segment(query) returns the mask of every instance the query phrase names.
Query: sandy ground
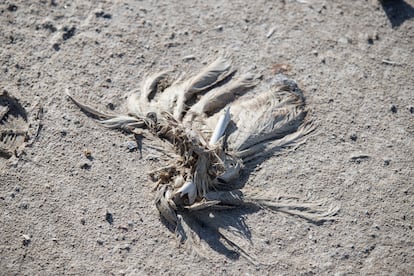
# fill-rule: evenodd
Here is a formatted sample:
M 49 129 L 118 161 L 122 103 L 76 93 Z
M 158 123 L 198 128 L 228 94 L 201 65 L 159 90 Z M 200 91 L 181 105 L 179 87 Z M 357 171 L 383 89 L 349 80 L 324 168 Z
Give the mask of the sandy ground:
M 40 103 L 44 110 L 42 121 L 30 119 L 33 126 L 40 122 L 42 127 L 36 140 L 19 158 L 0 158 L 0 275 L 112 274 L 117 275 L 299 275 L 340 275 L 359 274 L 406 275 L 414 272 L 414 186 L 414 0 L 389 1 L 382 5 L 375 1 L 278 1 L 107 1 L 7 1 L 0 4 L 0 89 L 18 98 L 30 116 L 36 112 L 36 103 Z M 124 111 L 127 92 L 134 90 L 145 75 L 169 68 L 192 72 L 224 52 L 230 54 L 236 67 L 268 77 L 286 64 L 288 75 L 297 80 L 306 95 L 313 117 L 318 125 L 317 133 L 295 151 L 282 153 L 263 162 L 251 175 L 246 185 L 267 191 L 275 196 L 286 195 L 325 201 L 341 208 L 336 221 L 315 225 L 299 218 L 266 211 L 241 211 L 251 232 L 251 240 L 243 243 L 244 248 L 256 258 L 257 265 L 212 247 L 209 259 L 194 255 L 178 244 L 174 234 L 160 221 L 147 171 L 163 165 L 147 157 L 152 153 L 143 144 L 142 159 L 138 151 L 129 152 L 127 144 L 133 137 L 105 129 L 79 111 L 64 95 L 67 89 L 78 98 L 106 110 Z M 86 148 L 91 151 L 94 160 L 88 160 L 83 153 Z

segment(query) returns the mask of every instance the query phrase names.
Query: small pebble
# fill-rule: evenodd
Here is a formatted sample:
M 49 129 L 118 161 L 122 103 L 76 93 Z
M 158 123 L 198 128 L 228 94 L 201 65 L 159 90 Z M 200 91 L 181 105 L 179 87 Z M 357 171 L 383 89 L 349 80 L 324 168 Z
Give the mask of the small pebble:
M 195 60 L 196 59 L 194 55 L 189 55 L 187 56 L 186 56 L 182 58 L 184 60 L 182 61 L 186 61 Z
M 61 137 L 65 137 L 67 134 L 67 130 L 65 129 L 61 129 L 60 132 Z
M 384 161 L 384 166 L 386 166 L 390 165 L 391 160 L 387 159 L 385 160 Z
M 78 167 L 85 170 L 90 170 L 92 166 L 91 162 L 86 161 L 82 161 L 78 163 Z
M 7 10 L 11 12 L 13 12 L 17 11 L 18 7 L 16 5 L 12 4 L 8 6 Z
M 397 113 L 397 107 L 395 105 L 391 105 L 390 110 L 392 113 Z
M 411 114 L 414 114 L 414 106 L 410 106 L 408 109 Z
M 352 141 L 356 141 L 357 139 L 357 135 L 354 133 L 350 135 L 350 138 Z
M 58 43 L 54 43 L 52 46 L 55 51 L 59 51 L 60 49 L 60 44 Z
M 220 32 L 223 31 L 223 27 L 224 26 L 221 25 L 217 26 L 215 29 L 214 27 L 215 30 Z
M 24 202 L 22 202 L 21 204 L 20 202 L 19 208 L 22 209 L 28 209 L 28 203 Z
M 352 155 L 350 158 L 350 162 L 354 162 L 358 164 L 371 158 L 370 157 L 369 155 L 362 154 L 358 154 L 356 155 Z
M 138 147 L 136 143 L 132 141 L 128 141 L 126 144 L 127 148 L 128 148 L 129 152 L 132 152 L 138 149 Z
M 97 239 L 97 243 L 100 245 L 103 245 L 104 241 L 101 239 Z
M 108 103 L 107 106 L 110 110 L 115 110 L 115 105 L 112 103 Z
M 23 239 L 23 244 L 24 246 L 28 246 L 30 244 L 31 240 L 30 236 L 28 235 L 22 235 Z
M 112 213 L 111 213 L 108 211 L 107 211 L 105 216 L 105 220 L 111 225 L 113 224 L 113 217 Z

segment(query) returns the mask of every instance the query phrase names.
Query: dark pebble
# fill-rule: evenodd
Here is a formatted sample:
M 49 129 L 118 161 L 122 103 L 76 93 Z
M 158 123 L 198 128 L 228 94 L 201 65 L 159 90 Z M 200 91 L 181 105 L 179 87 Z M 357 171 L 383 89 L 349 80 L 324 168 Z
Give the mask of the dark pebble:
M 29 236 L 27 235 L 23 235 L 23 244 L 24 246 L 28 246 L 31 242 L 31 240 Z
M 111 225 L 113 224 L 113 215 L 109 212 L 107 211 L 105 216 L 105 220 Z
M 100 245 L 103 245 L 104 241 L 101 239 L 97 239 L 97 243 Z
M 63 30 L 64 32 L 62 36 L 63 40 L 67 40 L 74 36 L 76 29 L 77 28 L 73 26 L 73 27 L 69 29 L 68 27 L 64 27 Z
M 386 159 L 388 160 L 384 160 L 384 166 L 386 166 L 390 165 L 391 160 Z
M 115 105 L 112 103 L 108 103 L 107 106 L 110 110 L 114 110 L 115 109 Z
M 12 4 L 8 6 L 7 10 L 11 12 L 13 12 L 17 11 L 18 7 L 16 5 Z
M 55 51 L 59 51 L 60 49 L 60 44 L 58 43 L 54 43 L 53 46 L 52 46 Z
M 351 133 L 350 138 L 352 141 L 356 141 L 357 139 L 357 135 L 356 134 L 352 134 Z
M 65 129 L 61 129 L 60 133 L 61 137 L 65 137 L 67 134 L 67 130 Z
M 81 218 L 80 221 L 82 225 L 85 225 L 86 224 L 86 220 L 83 218 Z
M 411 114 L 414 114 L 414 106 L 410 106 L 408 109 Z
M 350 160 L 352 162 L 356 162 L 354 163 L 360 164 L 360 163 L 369 159 L 370 159 L 370 156 L 362 154 L 360 155 L 356 155 L 351 157 Z
M 390 110 L 392 113 L 397 113 L 397 107 L 395 105 L 391 105 Z
M 24 202 L 22 202 L 21 204 L 20 202 L 19 208 L 22 209 L 28 209 L 28 203 Z
M 42 28 L 51 31 L 49 32 L 53 32 L 52 33 L 57 31 L 57 29 L 52 23 L 48 22 L 43 24 L 42 23 Z
M 79 168 L 86 170 L 90 170 L 92 166 L 93 165 L 89 162 L 80 162 L 79 164 Z
M 112 18 L 111 14 L 110 14 L 103 12 L 96 12 L 95 15 L 97 18 L 111 19 Z

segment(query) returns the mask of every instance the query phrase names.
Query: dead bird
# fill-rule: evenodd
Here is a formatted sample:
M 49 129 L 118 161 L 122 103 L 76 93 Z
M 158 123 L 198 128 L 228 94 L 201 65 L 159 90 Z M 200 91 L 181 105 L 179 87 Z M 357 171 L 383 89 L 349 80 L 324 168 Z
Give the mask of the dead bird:
M 151 172 L 150 176 L 157 183 L 155 204 L 160 213 L 174 228 L 183 243 L 190 243 L 193 247 L 200 242 L 194 224 L 202 223 L 215 231 L 219 238 L 232 249 L 251 260 L 251 256 L 233 241 L 220 225 L 219 221 L 202 216 L 212 210 L 228 209 L 244 206 L 268 209 L 298 216 L 317 223 L 332 219 L 337 209 L 325 210 L 321 203 L 298 201 L 295 197 L 282 200 L 259 195 L 251 196 L 245 195 L 240 191 L 241 173 L 257 165 L 257 160 L 261 160 L 277 151 L 302 142 L 304 137 L 313 131 L 315 127 L 308 115 L 305 99 L 296 82 L 281 74 L 276 75 L 263 85 L 259 84 L 259 79 L 248 73 L 238 76 L 227 58 L 220 57 L 191 77 L 171 81 L 170 72 L 166 71 L 149 76 L 143 81 L 140 89 L 128 96 L 128 114 L 106 114 L 80 102 L 68 94 L 71 100 L 85 112 L 107 127 L 140 134 L 143 129 L 150 133 L 154 140 L 163 145 L 162 151 L 170 157 L 169 165 Z

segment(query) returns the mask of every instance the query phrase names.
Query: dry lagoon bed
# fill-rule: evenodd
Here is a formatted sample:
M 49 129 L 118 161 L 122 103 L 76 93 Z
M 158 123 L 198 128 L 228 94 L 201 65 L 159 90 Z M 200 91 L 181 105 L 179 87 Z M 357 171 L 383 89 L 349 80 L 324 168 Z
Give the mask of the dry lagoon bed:
M 7 1 L 0 4 L 1 114 L 7 113 L 6 104 L 12 105 L 9 97 L 15 97 L 19 103 L 13 105 L 27 121 L 26 147 L 12 152 L 0 151 L 0 275 L 96 274 L 134 275 L 149 274 L 231 275 L 330 274 L 408 274 L 414 272 L 414 189 L 414 1 L 230 1 L 195 2 L 191 1 L 57 1 Z M 162 166 L 164 162 L 152 148 L 146 146 L 147 136 L 138 144 L 133 135 L 106 129 L 80 112 L 68 99 L 66 91 L 83 101 L 102 107 L 108 112 L 125 112 L 127 93 L 136 90 L 146 75 L 171 68 L 193 73 L 222 53 L 227 53 L 242 72 L 250 72 L 265 79 L 281 72 L 296 80 L 303 91 L 317 130 L 300 147 L 280 152 L 258 164 L 246 179 L 246 187 L 263 191 L 277 198 L 291 196 L 317 201 L 321 200 L 340 208 L 333 221 L 316 224 L 298 217 L 262 209 L 244 208 L 220 211 L 230 221 L 240 217 L 246 232 L 236 241 L 253 259 L 234 251 L 221 241 L 205 235 L 202 244 L 204 255 L 194 253 L 177 239 L 173 229 L 161 219 L 154 205 L 154 184 L 149 180 L 147 172 Z M 9 134 L 2 127 L 2 138 Z

